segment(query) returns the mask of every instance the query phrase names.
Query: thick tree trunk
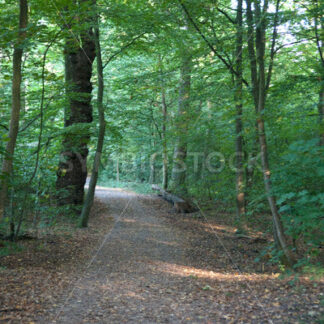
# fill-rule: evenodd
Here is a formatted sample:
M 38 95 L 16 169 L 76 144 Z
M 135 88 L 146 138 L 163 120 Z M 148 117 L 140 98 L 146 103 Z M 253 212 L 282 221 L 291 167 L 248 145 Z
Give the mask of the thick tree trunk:
M 91 79 L 92 73 L 92 64 L 96 55 L 95 50 L 95 46 L 92 28 L 87 27 L 87 29 L 80 32 L 80 41 L 75 38 L 72 39 L 68 45 L 68 52 L 66 56 L 66 65 L 67 73 L 71 80 L 71 93 L 69 90 L 69 105 L 67 113 L 65 126 L 68 127 L 92 123 L 92 117 L 91 95 L 92 89 Z M 87 163 L 88 150 L 87 145 L 90 139 L 89 130 L 85 130 L 71 131 L 66 134 L 63 141 L 63 151 L 61 155 L 62 159 L 59 164 L 56 186 L 59 191 L 58 196 L 58 203 L 63 205 L 67 204 L 78 205 L 82 205 L 84 198 L 84 187 L 87 176 Z M 73 35 L 76 35 L 72 28 Z
M 177 189 L 179 191 L 186 192 L 185 179 L 186 181 L 186 167 L 187 145 L 187 138 L 188 126 L 190 110 L 190 97 L 191 75 L 191 69 L 192 61 L 191 56 L 185 53 L 182 58 L 182 62 L 181 66 L 180 77 L 179 98 L 178 107 L 177 134 L 176 142 L 174 150 L 173 162 L 172 177 L 172 187 Z
M 69 46 L 68 41 L 65 48 L 64 58 L 64 62 L 65 82 L 65 91 L 67 98 L 70 96 L 72 96 L 72 73 L 70 61 L 69 56 Z M 65 105 L 64 110 L 64 127 L 67 127 L 67 121 L 69 116 L 69 112 L 70 110 L 68 105 Z
M 9 180 L 12 173 L 13 165 L 13 161 L 19 127 L 19 123 L 21 107 L 21 91 L 22 69 L 23 44 L 27 36 L 26 31 L 28 20 L 28 4 L 27 0 L 20 0 L 19 4 L 20 8 L 19 23 L 19 37 L 14 49 L 13 58 L 13 68 L 12 91 L 12 98 L 11 115 L 9 129 L 9 140 L 6 146 L 6 155 L 3 160 L 2 171 L 3 179 L 1 183 L 0 212 L 0 218 L 5 215 L 6 209 L 8 202 Z
M 236 52 L 236 67 L 237 75 L 234 75 L 235 81 L 235 94 L 236 116 L 236 124 L 235 122 L 236 130 L 236 189 L 237 219 L 238 224 L 240 224 L 242 217 L 245 213 L 245 199 L 244 176 L 243 160 L 244 156 L 243 151 L 243 124 L 242 120 L 243 110 L 243 86 L 242 63 L 243 37 L 243 33 L 242 0 L 238 0 L 237 13 L 237 21 L 236 19 L 237 27 Z
M 93 204 L 96 186 L 98 178 L 100 164 L 104 141 L 106 125 L 105 120 L 105 115 L 103 103 L 104 86 L 103 71 L 103 66 L 101 54 L 100 38 L 99 29 L 99 21 L 97 24 L 95 31 L 95 43 L 97 62 L 98 87 L 97 104 L 99 119 L 99 126 L 98 139 L 94 162 L 93 165 L 91 177 L 88 190 L 81 214 L 81 227 L 87 227 L 88 223 L 89 215 Z

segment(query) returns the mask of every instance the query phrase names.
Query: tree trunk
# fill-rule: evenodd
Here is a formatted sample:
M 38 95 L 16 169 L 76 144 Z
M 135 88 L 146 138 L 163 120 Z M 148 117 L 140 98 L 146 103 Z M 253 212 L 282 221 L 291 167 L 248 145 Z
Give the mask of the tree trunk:
M 263 118 L 258 118 L 258 124 L 259 138 L 261 153 L 261 159 L 263 176 L 264 180 L 265 190 L 271 211 L 273 220 L 274 228 L 274 237 L 280 247 L 283 251 L 287 259 L 289 265 L 293 265 L 295 261 L 293 256 L 289 248 L 287 240 L 284 233 L 284 229 L 281 220 L 278 210 L 275 197 L 272 193 L 271 173 L 268 158 L 268 151 L 266 139 L 265 129 L 264 122 Z
M 167 140 L 167 124 L 168 112 L 168 108 L 166 100 L 166 94 L 164 78 L 163 69 L 162 58 L 160 54 L 159 56 L 159 60 L 161 84 L 161 95 L 162 101 L 161 105 L 162 115 L 162 128 L 161 132 L 162 150 L 162 188 L 167 191 L 168 185 L 168 172 L 169 174 L 168 165 L 168 161 Z
M 322 78 L 321 79 L 321 87 L 319 97 L 319 102 L 318 106 L 319 116 L 320 136 L 320 145 L 323 146 L 324 146 L 324 77 Z M 323 68 L 324 70 L 324 67 Z
M 9 128 L 9 140 L 6 146 L 6 154 L 3 161 L 2 170 L 2 174 L 4 177 L 1 183 L 0 212 L 0 218 L 5 215 L 8 202 L 9 180 L 12 173 L 14 155 L 18 133 L 21 107 L 21 93 L 22 71 L 22 61 L 24 42 L 27 36 L 26 31 L 28 20 L 28 4 L 27 0 L 20 0 L 19 5 L 20 9 L 19 20 L 19 35 L 17 43 L 15 44 L 13 56 L 13 69 L 12 92 L 12 97 L 11 116 Z
M 320 63 L 320 70 L 321 68 L 320 75 L 320 83 L 319 102 L 318 106 L 319 116 L 320 139 L 320 145 L 324 147 L 324 56 L 323 58 L 324 52 L 324 39 L 323 41 L 324 33 L 324 19 L 322 16 L 321 19 L 321 26 L 319 34 L 320 34 L 321 40 L 319 45 Z
M 319 129 L 320 145 L 324 147 L 324 18 L 322 12 L 318 3 L 318 1 L 315 1 L 317 11 L 315 17 L 314 16 L 315 22 L 315 34 L 318 52 L 320 61 L 319 67 L 320 71 L 319 73 L 320 75 L 319 79 L 320 83 L 319 98 L 318 108 L 319 118 Z M 319 24 L 318 19 L 320 22 Z
M 98 87 L 97 104 L 99 119 L 99 126 L 98 139 L 94 162 L 93 165 L 91 177 L 88 190 L 81 214 L 81 227 L 87 227 L 88 223 L 89 215 L 93 204 L 96 186 L 98 178 L 100 164 L 104 141 L 106 125 L 105 120 L 105 115 L 103 103 L 104 86 L 103 71 L 103 67 L 101 53 L 100 37 L 99 26 L 99 21 L 97 21 L 97 25 L 95 31 L 95 43 L 97 62 Z
M 186 168 L 187 144 L 187 139 L 188 125 L 190 109 L 190 97 L 191 75 L 191 69 L 192 61 L 191 57 L 188 53 L 184 53 L 182 57 L 180 76 L 179 100 L 178 105 L 178 119 L 176 124 L 177 130 L 177 135 L 176 142 L 174 150 L 173 162 L 172 177 L 172 187 L 178 191 L 186 193 L 185 179 L 186 181 Z
M 150 160 L 150 173 L 149 182 L 150 184 L 154 184 L 156 181 L 156 171 L 155 162 L 157 154 L 158 153 L 153 153 L 155 154 L 151 155 Z M 153 144 L 154 145 L 153 148 L 155 148 L 155 140 Z
M 73 26 L 70 32 L 74 35 L 78 35 L 80 40 L 75 36 L 70 41 L 68 45 L 68 52 L 66 55 L 66 64 L 67 74 L 71 79 L 71 93 L 69 90 L 69 105 L 67 113 L 65 126 L 71 129 L 64 135 L 63 146 L 62 159 L 59 164 L 59 169 L 57 175 L 56 187 L 59 191 L 58 196 L 58 203 L 62 205 L 69 204 L 76 205 L 82 205 L 84 198 L 84 187 L 87 176 L 87 163 L 88 150 L 87 145 L 90 139 L 89 130 L 83 127 L 82 131 L 74 129 L 74 127 L 92 123 L 92 113 L 91 98 L 92 86 L 91 82 L 92 70 L 92 64 L 96 55 L 95 46 L 92 27 L 87 27 L 78 34 L 74 30 Z M 93 20 L 88 18 L 87 25 Z M 80 1 L 85 2 L 86 0 Z
M 117 155 L 116 166 L 116 180 L 118 184 L 120 181 L 120 167 L 119 158 Z
M 243 37 L 243 29 L 242 4 L 243 0 L 238 0 L 236 25 L 237 23 L 236 54 L 236 67 L 237 75 L 234 75 L 235 81 L 235 94 L 236 116 L 236 124 L 235 122 L 236 130 L 236 187 L 237 221 L 240 225 L 242 217 L 245 213 L 245 200 L 244 177 L 243 160 L 244 156 L 243 151 L 243 124 L 242 120 L 243 108 L 243 86 L 242 63 Z
M 167 111 L 166 96 L 164 88 L 162 90 L 162 113 L 163 117 L 162 128 L 162 142 L 163 150 L 162 157 L 163 161 L 162 180 L 162 187 L 165 191 L 168 187 L 168 161 L 167 144 L 167 140 L 166 136 L 167 132 Z
M 259 94 L 258 72 L 257 67 L 257 60 L 255 52 L 255 31 L 253 27 L 253 15 L 251 7 L 251 1 L 246 1 L 247 5 L 246 16 L 248 23 L 248 33 L 247 37 L 249 60 L 250 58 L 251 81 L 252 93 L 254 104 L 255 110 L 256 115 L 257 113 L 258 102 Z M 255 123 L 255 136 L 252 144 L 252 148 L 250 152 L 252 157 L 253 163 L 248 162 L 248 167 L 247 165 L 246 171 L 245 200 L 247 200 L 247 193 L 252 189 L 253 183 L 253 177 L 255 173 L 255 161 L 256 161 L 259 149 L 258 129 L 257 120 Z
M 153 105 L 151 108 L 151 118 L 152 122 L 151 122 L 149 130 L 148 130 L 151 135 L 150 146 L 151 152 L 155 152 L 152 154 L 151 154 L 149 162 L 149 168 L 150 172 L 149 177 L 149 182 L 150 184 L 154 184 L 156 181 L 156 159 L 157 155 L 156 150 L 156 140 L 155 133 L 154 129 L 158 127 L 155 123 L 154 120 L 154 116 Z M 159 134 L 161 138 L 161 135 L 159 131 L 158 131 Z
M 64 59 L 65 87 L 65 91 L 67 98 L 70 96 L 72 96 L 72 76 L 71 65 L 69 59 L 69 45 L 67 41 L 64 51 L 65 51 L 64 55 Z M 65 105 L 64 110 L 64 127 L 67 127 L 67 122 L 69 114 L 70 109 L 69 108 L 67 105 Z
M 266 29 L 265 14 L 267 11 L 267 6 L 268 2 L 265 2 L 265 6 L 262 10 L 259 2 L 255 0 L 255 19 L 256 23 L 255 32 L 256 38 L 255 36 L 256 57 L 255 54 L 253 40 L 248 42 L 251 73 L 251 78 L 253 86 L 253 95 L 256 106 L 257 117 L 258 135 L 261 155 L 262 171 L 264 180 L 265 192 L 267 196 L 272 215 L 274 233 L 274 238 L 286 257 L 286 263 L 291 266 L 295 263 L 295 258 L 289 247 L 287 239 L 284 233 L 283 225 L 277 208 L 275 196 L 272 193 L 271 174 L 268 157 L 268 150 L 267 143 L 264 120 L 264 115 L 267 93 L 265 73 L 265 37 Z M 251 5 L 251 0 L 246 0 L 247 6 L 247 20 L 249 33 L 253 31 L 253 15 Z M 268 74 L 268 85 L 270 80 Z M 252 38 L 253 33 L 248 38 Z M 268 73 L 271 73 L 270 68 Z

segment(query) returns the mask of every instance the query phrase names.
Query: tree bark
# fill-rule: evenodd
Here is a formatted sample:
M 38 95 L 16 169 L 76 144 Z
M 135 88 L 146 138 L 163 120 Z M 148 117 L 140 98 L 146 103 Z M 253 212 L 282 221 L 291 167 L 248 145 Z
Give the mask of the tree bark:
M 315 1 L 316 7 L 318 14 L 316 11 L 315 22 L 315 32 L 317 47 L 318 52 L 320 60 L 320 65 L 319 67 L 320 71 L 320 75 L 319 79 L 320 83 L 319 98 L 318 108 L 319 118 L 319 129 L 320 145 L 324 147 L 324 39 L 323 41 L 324 33 L 324 18 L 322 13 L 321 15 L 319 6 L 318 1 Z M 318 19 L 320 20 L 320 24 L 318 23 Z
M 149 164 L 150 169 L 149 184 L 154 184 L 156 180 L 156 159 L 157 155 L 156 150 L 156 144 L 155 127 L 161 139 L 161 132 L 159 131 L 157 123 L 155 122 L 153 106 L 153 102 L 151 108 L 151 109 L 151 122 L 149 131 L 151 135 L 151 139 L 150 144 L 151 148 L 151 152 L 155 152 L 150 156 L 150 166 Z
M 71 80 L 71 90 L 68 94 L 69 105 L 65 122 L 65 126 L 71 129 L 64 135 L 62 157 L 57 175 L 56 186 L 59 192 L 58 197 L 58 203 L 62 205 L 70 204 L 73 205 L 82 205 L 84 198 L 84 187 L 87 176 L 87 163 L 88 150 L 87 145 L 89 141 L 90 137 L 88 130 L 76 131 L 72 126 L 88 124 L 92 122 L 92 111 L 91 100 L 92 86 L 91 82 L 92 70 L 92 64 L 96 55 L 95 46 L 92 27 L 83 27 L 80 33 L 76 33 L 75 29 L 81 26 L 71 27 L 71 33 L 73 37 L 68 44 L 66 56 L 66 65 L 67 73 Z M 84 25 L 88 25 L 92 21 L 91 17 L 87 17 Z M 88 0 L 83 0 L 80 2 L 85 2 Z
M 320 145 L 323 146 L 324 146 L 324 74 L 323 72 L 323 76 L 321 79 L 321 83 L 320 87 L 321 87 L 319 95 L 319 102 L 318 106 L 319 118 L 320 136 Z M 323 68 L 324 70 L 324 67 Z
M 27 37 L 26 29 L 28 24 L 28 4 L 27 0 L 20 0 L 19 5 L 20 10 L 19 17 L 19 36 L 14 48 L 13 59 L 13 68 L 12 91 L 12 96 L 11 115 L 9 129 L 9 140 L 6 146 L 6 154 L 3 161 L 2 170 L 3 179 L 1 183 L 0 212 L 0 218 L 5 215 L 8 203 L 9 181 L 13 168 L 13 163 L 14 155 L 18 133 L 21 107 L 21 94 L 22 72 L 22 59 L 24 48 L 24 42 Z
M 118 184 L 120 181 L 120 165 L 119 158 L 117 155 L 116 166 L 116 180 Z
M 245 213 L 245 198 L 244 177 L 243 160 L 244 156 L 243 151 L 243 123 L 242 119 L 243 111 L 243 84 L 242 63 L 243 55 L 242 57 L 243 43 L 243 7 L 243 0 L 238 0 L 237 11 L 236 26 L 237 30 L 236 41 L 236 67 L 237 75 L 234 75 L 235 81 L 235 94 L 236 116 L 236 124 L 235 122 L 236 130 L 236 197 L 237 213 L 236 211 L 238 225 L 241 223 L 242 217 Z
M 163 118 L 162 125 L 162 131 L 161 136 L 162 134 L 162 144 L 163 148 L 162 157 L 163 161 L 162 178 L 162 186 L 165 191 L 168 187 L 168 162 L 167 141 L 167 113 L 168 115 L 166 100 L 166 96 L 164 87 L 162 84 L 162 114 Z
M 286 257 L 286 263 L 290 266 L 294 265 L 295 261 L 295 257 L 289 247 L 287 239 L 284 233 L 284 230 L 280 215 L 276 203 L 276 199 L 272 191 L 271 174 L 268 156 L 268 151 L 266 134 L 265 130 L 264 115 L 267 93 L 265 71 L 265 38 L 266 26 L 265 15 L 268 9 L 267 5 L 268 3 L 266 0 L 262 11 L 259 1 L 255 0 L 254 2 L 255 12 L 255 39 L 256 57 L 254 50 L 254 44 L 250 42 L 248 45 L 249 47 L 249 52 L 251 73 L 251 77 L 253 85 L 253 95 L 256 107 L 257 117 L 258 135 L 260 148 L 262 169 L 265 190 L 272 215 L 274 233 L 274 238 Z M 251 0 L 246 0 L 247 8 L 247 20 L 249 33 L 250 32 L 254 31 L 253 22 L 253 14 L 251 6 Z M 278 2 L 276 15 L 279 9 Z M 273 57 L 273 53 L 271 53 L 271 57 Z M 250 38 L 252 35 L 248 35 Z
M 156 169 L 155 162 L 157 154 L 158 153 L 153 153 L 150 158 L 150 171 L 149 182 L 150 184 L 154 184 L 156 180 Z M 153 143 L 153 148 L 155 148 L 155 140 Z
M 178 105 L 178 113 L 176 125 L 177 129 L 177 135 L 173 158 L 172 181 L 172 187 L 179 191 L 186 193 L 186 187 L 185 183 L 186 179 L 186 168 L 187 144 L 188 121 L 190 112 L 190 98 L 191 76 L 191 69 L 192 61 L 190 53 L 184 52 L 182 58 L 180 76 L 179 98 Z
M 92 172 L 88 190 L 81 214 L 81 227 L 87 227 L 88 223 L 89 215 L 93 204 L 96 186 L 98 178 L 100 164 L 104 141 L 106 125 L 105 120 L 105 115 L 103 103 L 104 85 L 103 65 L 102 61 L 100 39 L 99 25 L 99 21 L 97 21 L 97 25 L 95 29 L 95 45 L 97 61 L 98 88 L 97 102 L 97 106 L 99 118 L 99 126 L 98 139 L 95 157 L 93 164 Z
M 159 68 L 160 77 L 161 99 L 162 125 L 161 132 L 159 132 L 162 144 L 162 188 L 167 191 L 168 185 L 168 180 L 169 175 L 168 164 L 168 152 L 167 147 L 168 149 L 167 136 L 167 129 L 168 109 L 166 97 L 166 94 L 163 69 L 163 64 L 161 55 L 159 55 L 158 60 L 159 65 L 160 69 Z

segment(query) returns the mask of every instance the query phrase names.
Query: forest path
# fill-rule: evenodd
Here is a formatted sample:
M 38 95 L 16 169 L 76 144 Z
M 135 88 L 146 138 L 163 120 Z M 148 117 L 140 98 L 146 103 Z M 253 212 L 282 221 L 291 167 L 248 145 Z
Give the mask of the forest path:
M 182 232 L 171 227 L 154 207 L 155 200 L 161 203 L 160 199 L 138 195 L 134 193 L 116 189 L 107 189 L 99 187 L 96 191 L 96 196 L 107 203 L 110 211 L 115 219 L 115 224 L 111 232 L 107 234 L 104 243 L 91 264 L 80 280 L 56 318 L 56 323 L 87 323 L 92 322 L 103 323 L 151 323 L 155 322 L 172 323 L 179 322 L 191 319 L 199 322 L 204 318 L 208 318 L 210 314 L 206 313 L 206 306 L 211 309 L 210 301 L 195 299 L 192 295 L 192 286 L 187 278 L 172 274 L 173 266 L 184 265 L 186 261 L 184 252 L 186 244 Z M 167 269 L 170 264 L 170 273 Z M 165 204 L 165 208 L 171 208 Z
M 232 246 L 227 245 L 228 251 L 224 251 L 224 246 L 217 240 L 216 233 L 212 233 L 192 217 L 168 213 L 171 206 L 155 197 L 139 195 L 122 190 L 102 188 L 98 187 L 95 195 L 107 203 L 109 211 L 115 218 L 115 223 L 98 250 L 94 251 L 93 258 L 78 282 L 66 294 L 60 309 L 52 323 L 230 323 L 294 323 L 300 315 L 293 312 L 297 310 L 306 316 L 311 305 L 299 300 L 295 293 L 288 293 L 282 282 L 276 283 L 273 275 L 239 273 L 233 269 L 232 262 L 236 262 L 227 253 L 235 253 Z M 223 237 L 225 244 L 233 241 L 232 234 L 222 227 L 220 233 L 226 233 L 227 237 Z M 292 302 L 294 307 L 289 308 Z

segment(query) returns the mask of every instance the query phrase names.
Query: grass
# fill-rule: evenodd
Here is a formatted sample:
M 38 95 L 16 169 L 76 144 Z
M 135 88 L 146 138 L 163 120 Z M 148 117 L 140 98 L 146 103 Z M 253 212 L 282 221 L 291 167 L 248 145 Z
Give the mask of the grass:
M 310 264 L 303 267 L 303 274 L 305 274 L 309 276 L 312 280 L 319 280 L 324 278 L 324 266 L 320 264 L 312 265 Z M 324 297 L 323 299 L 323 307 L 324 305 Z

